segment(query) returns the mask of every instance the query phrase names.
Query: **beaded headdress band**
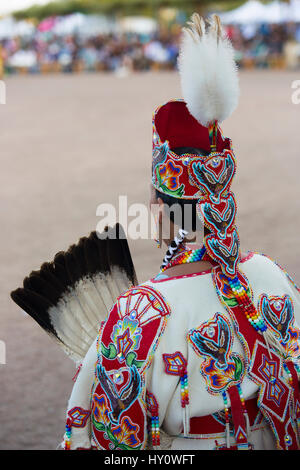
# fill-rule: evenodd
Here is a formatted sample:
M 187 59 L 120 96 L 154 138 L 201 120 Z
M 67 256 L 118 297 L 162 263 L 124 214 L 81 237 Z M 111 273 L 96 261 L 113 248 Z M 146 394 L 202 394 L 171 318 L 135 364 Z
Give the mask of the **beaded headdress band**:
M 158 108 L 153 115 L 153 145 L 152 184 L 159 191 L 176 198 L 197 200 L 197 213 L 204 225 L 211 231 L 204 239 L 204 245 L 209 256 L 222 266 L 223 273 L 230 277 L 235 277 L 240 256 L 238 231 L 235 225 L 236 205 L 234 194 L 229 190 L 236 170 L 236 162 L 231 146 L 231 140 L 223 136 L 218 124 L 232 113 L 237 104 L 239 87 L 231 43 L 223 35 L 218 17 L 214 17 L 207 32 L 203 20 L 197 15 L 193 15 L 190 29 L 185 29 L 179 59 L 179 67 L 184 100 L 173 100 Z M 201 156 L 187 153 L 179 156 L 173 151 L 179 147 L 191 147 L 204 150 L 208 155 Z

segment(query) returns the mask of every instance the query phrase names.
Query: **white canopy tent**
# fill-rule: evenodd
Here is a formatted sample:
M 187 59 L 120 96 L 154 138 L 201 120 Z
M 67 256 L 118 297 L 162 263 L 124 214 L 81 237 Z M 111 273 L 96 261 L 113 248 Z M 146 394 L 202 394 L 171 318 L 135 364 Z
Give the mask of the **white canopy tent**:
M 238 8 L 220 15 L 221 19 L 224 24 L 237 24 L 241 25 L 269 23 L 275 24 L 276 23 L 281 23 L 290 21 L 292 22 L 296 22 L 300 21 L 300 0 L 291 0 L 289 4 L 278 0 L 275 0 L 268 4 L 263 4 L 256 0 L 248 0 L 245 4 Z
M 79 13 L 76 13 L 62 17 L 57 17 L 52 20 L 48 19 L 42 21 L 38 28 L 40 32 L 49 31 L 58 36 L 64 36 L 76 34 L 83 36 L 89 37 L 101 34 L 105 34 L 117 32 L 130 32 L 142 34 L 150 34 L 156 31 L 158 26 L 156 21 L 146 17 L 126 17 L 118 21 L 118 22 L 103 15 L 86 15 Z M 24 36 L 33 34 L 35 30 L 35 26 L 29 21 L 16 21 L 13 17 L 7 16 L 0 20 L 0 39 L 18 36 Z
M 20 10 L 28 8 L 34 5 L 43 5 L 49 3 L 49 0 L 1 0 L 0 3 L 0 15 L 6 15 L 18 10 Z
M 272 23 L 272 24 L 285 22 L 290 21 L 290 5 L 286 3 L 276 0 L 274 0 L 274 1 L 266 5 L 264 5 L 264 10 L 265 10 L 263 18 L 264 23 Z
M 68 35 L 73 34 L 82 28 L 84 24 L 85 20 L 85 15 L 84 15 L 80 13 L 76 13 L 63 17 L 59 17 L 56 22 L 52 30 L 53 33 L 59 35 Z
M 156 21 L 152 18 L 146 17 L 132 16 L 134 17 L 126 17 L 122 18 L 119 22 L 120 27 L 122 32 L 130 32 L 140 34 L 151 34 L 157 31 L 158 25 Z
M 290 14 L 290 21 L 299 22 L 300 22 L 300 0 L 291 0 L 290 2 L 290 6 L 289 10 Z
M 115 32 L 118 30 L 116 21 L 113 20 L 101 15 L 87 15 L 84 22 L 81 26 L 80 31 L 81 35 L 86 36 L 94 36 L 100 34 L 107 34 Z
M 34 25 L 27 21 L 17 21 L 10 17 L 4 17 L 0 22 L 0 39 L 6 39 L 18 36 L 25 36 L 34 34 L 35 29 Z
M 104 16 L 100 15 L 86 15 L 79 13 L 75 13 L 64 17 L 58 17 L 56 23 L 52 30 L 54 34 L 61 36 L 73 34 L 77 33 L 83 36 L 93 36 L 99 34 L 106 34 L 112 32 L 116 30 L 116 23 Z
M 125 17 L 119 20 L 118 22 L 103 15 L 86 15 L 79 13 L 75 13 L 64 17 L 58 17 L 56 23 L 52 30 L 56 35 L 67 35 L 77 33 L 81 35 L 90 36 L 100 34 L 104 34 L 121 31 L 122 32 L 130 32 L 143 34 L 150 34 L 156 31 L 158 26 L 156 21 L 147 17 Z
M 261 22 L 261 18 L 264 16 L 265 10 L 264 5 L 257 0 L 248 0 L 246 3 L 234 10 L 224 13 L 220 15 L 221 19 L 224 24 L 242 24 L 257 23 Z

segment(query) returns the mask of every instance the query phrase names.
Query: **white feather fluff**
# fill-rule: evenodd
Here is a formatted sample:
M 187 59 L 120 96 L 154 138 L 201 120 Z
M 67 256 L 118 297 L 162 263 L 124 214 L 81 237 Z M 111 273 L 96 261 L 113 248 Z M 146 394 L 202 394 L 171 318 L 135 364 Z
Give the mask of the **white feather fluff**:
M 125 292 L 131 287 L 131 283 L 125 271 L 116 266 L 111 268 L 111 272 L 106 274 L 99 272 L 91 276 L 86 276 L 81 279 L 71 288 L 63 294 L 57 305 L 49 308 L 49 316 L 58 336 L 63 343 L 62 347 L 69 356 L 76 362 L 81 362 L 93 341 L 98 334 L 101 322 L 106 320 L 108 313 L 120 295 Z
M 191 114 L 204 126 L 216 120 L 220 122 L 230 116 L 237 106 L 239 97 L 239 85 L 237 69 L 234 59 L 234 52 L 230 41 L 225 36 L 221 29 L 220 20 L 215 16 L 210 22 L 210 27 L 206 30 L 204 22 L 196 13 L 192 17 L 192 22 L 188 23 L 190 27 L 183 30 L 183 35 L 178 62 L 181 79 L 181 84 L 183 97 Z

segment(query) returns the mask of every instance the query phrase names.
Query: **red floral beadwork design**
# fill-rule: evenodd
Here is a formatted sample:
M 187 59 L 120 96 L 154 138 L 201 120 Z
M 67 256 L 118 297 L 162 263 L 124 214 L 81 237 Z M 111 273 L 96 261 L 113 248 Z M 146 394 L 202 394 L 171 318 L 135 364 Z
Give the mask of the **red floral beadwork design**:
M 98 342 L 98 358 L 95 381 L 92 396 L 92 431 L 93 439 L 99 449 L 116 450 L 144 449 L 147 439 L 145 372 L 151 363 L 155 349 L 166 325 L 167 318 L 170 313 L 170 308 L 159 292 L 148 286 L 139 286 L 131 289 L 119 297 L 110 314 L 102 330 L 101 337 Z
M 245 372 L 245 368 L 243 358 L 237 354 L 232 352 L 233 337 L 234 335 L 231 324 L 227 318 L 219 313 L 216 313 L 212 319 L 189 331 L 188 336 L 188 340 L 197 355 L 205 359 L 201 365 L 201 373 L 206 382 L 208 391 L 213 394 L 218 394 L 227 390 L 228 388 L 241 382 Z

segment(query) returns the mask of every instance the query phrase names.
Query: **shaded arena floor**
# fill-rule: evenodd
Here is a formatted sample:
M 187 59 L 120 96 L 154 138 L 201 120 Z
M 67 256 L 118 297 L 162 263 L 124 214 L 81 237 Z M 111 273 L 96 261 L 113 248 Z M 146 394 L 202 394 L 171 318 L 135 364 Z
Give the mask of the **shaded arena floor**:
M 0 449 L 54 449 L 63 437 L 65 408 L 73 383 L 74 365 L 32 319 L 22 313 L 9 297 L 10 291 L 21 285 L 24 276 L 44 261 L 51 260 L 54 254 L 94 230 L 99 219 L 96 215 L 96 207 L 103 202 L 117 202 L 119 195 L 128 195 L 129 203 L 148 201 L 151 161 L 151 116 L 155 107 L 171 98 L 180 97 L 179 80 L 175 73 L 143 73 L 121 78 L 112 75 L 44 76 L 18 76 L 7 78 L 7 104 L 0 107 L 0 158 L 1 228 L 0 339 L 6 343 L 7 364 L 0 367 Z M 224 134 L 232 138 L 238 162 L 238 170 L 234 186 L 239 205 L 238 220 L 243 251 L 250 249 L 268 254 L 300 282 L 299 150 L 300 139 L 299 130 L 300 105 L 292 105 L 292 81 L 300 78 L 300 73 L 257 71 L 241 72 L 241 99 L 239 108 L 223 127 Z M 158 271 L 163 254 L 150 239 L 129 241 L 139 280 L 144 281 Z

